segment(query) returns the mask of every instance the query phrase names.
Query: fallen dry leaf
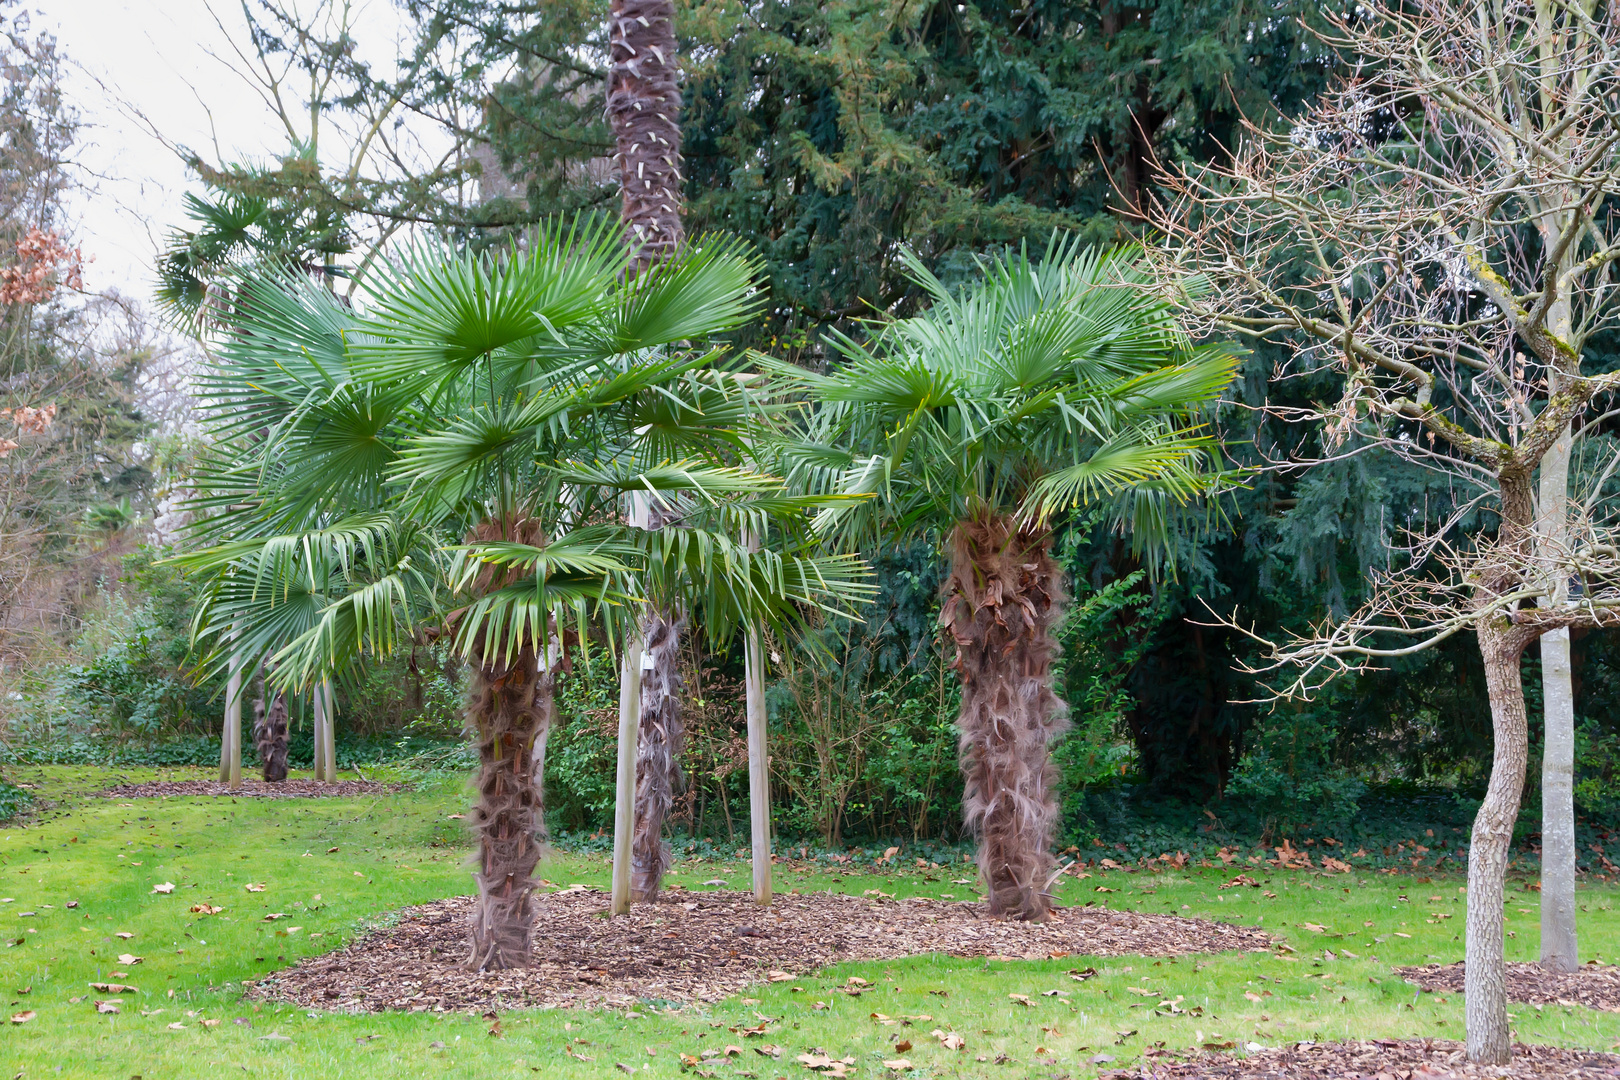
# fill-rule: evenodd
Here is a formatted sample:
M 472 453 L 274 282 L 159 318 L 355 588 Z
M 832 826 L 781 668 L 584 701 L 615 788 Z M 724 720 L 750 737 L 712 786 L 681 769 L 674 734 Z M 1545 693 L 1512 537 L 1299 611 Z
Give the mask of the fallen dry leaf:
M 1326 927 L 1312 923 L 1306 922 L 1297 924 L 1305 929 L 1318 933 L 1326 933 Z
M 965 1038 L 956 1032 L 947 1032 L 936 1028 L 931 1033 L 946 1049 L 955 1050 L 965 1050 Z
M 190 912 L 205 915 L 212 915 L 220 913 L 225 909 L 223 907 L 213 906 L 207 903 L 200 903 L 191 906 Z
M 169 894 L 173 892 L 175 888 L 175 884 L 169 881 L 153 885 L 151 892 L 159 894 Z
M 28 1010 L 12 1015 L 10 1019 L 13 1024 L 22 1024 L 32 1021 L 36 1016 L 36 1012 L 32 1010 Z
M 105 993 L 118 994 L 139 992 L 134 986 L 119 983 L 99 982 L 92 982 L 87 984 L 93 989 Z
M 264 922 L 274 922 L 278 919 L 285 919 L 288 914 L 284 911 L 273 911 L 264 917 Z
M 181 1022 L 173 1022 L 168 1025 L 168 1030 L 185 1030 L 185 1025 Z
M 907 1059 L 899 1058 L 900 1059 L 884 1060 L 883 1063 L 884 1067 L 897 1072 L 910 1070 L 913 1066 Z
M 912 1042 L 907 1039 L 900 1039 L 894 1045 L 897 1052 L 903 1054 L 911 1050 L 913 1046 Z
M 217 1018 L 207 1018 L 201 1020 L 200 1023 L 205 1027 L 211 1028 L 217 1026 L 222 1022 Z
M 1008 993 L 1008 998 L 1015 1003 L 1029 1008 L 1032 1004 L 1030 999 L 1027 995 L 1014 993 Z
M 118 961 L 120 965 L 132 966 L 141 963 L 144 958 L 126 953 L 118 956 Z
M 246 891 L 256 893 L 265 891 L 266 885 L 262 883 L 247 883 L 244 887 Z
M 117 1002 L 102 1000 L 98 1000 L 94 1002 L 97 1014 L 117 1014 L 121 1012 L 120 1006 Z
M 855 1060 L 852 1056 L 836 1060 L 825 1054 L 800 1053 L 796 1059 L 807 1069 L 833 1077 L 846 1077 L 848 1067 L 855 1064 Z
M 790 981 L 796 977 L 784 971 L 776 970 L 768 972 L 767 977 L 768 981 L 773 982 L 779 982 Z

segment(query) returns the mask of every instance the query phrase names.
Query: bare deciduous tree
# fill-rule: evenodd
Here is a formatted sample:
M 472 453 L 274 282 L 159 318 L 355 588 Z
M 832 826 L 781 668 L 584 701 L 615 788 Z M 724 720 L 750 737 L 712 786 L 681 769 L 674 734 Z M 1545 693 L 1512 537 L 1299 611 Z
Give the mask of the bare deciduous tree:
M 1321 457 L 1380 447 L 1451 475 L 1464 507 L 1490 506 L 1500 522 L 1494 535 L 1464 532 L 1461 513 L 1411 539 L 1396 566 L 1374 580 L 1364 609 L 1290 640 L 1269 643 L 1270 671 L 1293 670 L 1278 693 L 1307 697 L 1329 677 L 1419 650 L 1466 628 L 1476 633 L 1486 672 L 1496 741 L 1491 777 L 1471 838 L 1466 956 L 1468 1054 L 1475 1062 L 1502 1063 L 1510 1057 L 1503 956 L 1503 879 L 1527 765 L 1527 719 L 1518 666 L 1524 649 L 1549 630 L 1620 623 L 1620 562 L 1600 489 L 1615 467 L 1602 471 L 1591 494 L 1560 507 L 1571 439 L 1598 433 L 1599 404 L 1620 384 L 1620 375 L 1585 376 L 1580 365 L 1586 340 L 1616 317 L 1613 264 L 1620 255 L 1620 222 L 1612 206 L 1620 180 L 1620 24 L 1590 0 L 1418 0 L 1400 5 L 1362 4 L 1328 34 L 1358 65 L 1316 108 L 1283 132 L 1255 132 L 1222 166 L 1169 176 L 1170 198 L 1153 213 L 1167 240 L 1155 252 L 1163 282 L 1180 291 L 1197 333 L 1261 337 L 1290 345 L 1287 375 L 1331 366 L 1343 375 L 1341 399 L 1294 418 L 1323 422 Z

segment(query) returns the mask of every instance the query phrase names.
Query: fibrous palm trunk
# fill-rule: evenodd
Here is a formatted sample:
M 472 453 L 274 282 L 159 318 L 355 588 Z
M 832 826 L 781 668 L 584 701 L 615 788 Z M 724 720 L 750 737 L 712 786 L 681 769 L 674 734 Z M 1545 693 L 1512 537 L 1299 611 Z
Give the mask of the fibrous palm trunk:
M 267 708 L 262 697 L 255 702 L 254 734 L 256 747 L 261 761 L 261 775 L 265 782 L 276 783 L 285 781 L 288 773 L 288 707 L 285 693 L 277 692 Z
M 614 133 L 621 176 L 622 215 L 628 239 L 638 247 L 637 269 L 659 261 L 676 248 L 685 236 L 681 220 L 682 197 L 679 70 L 672 0 L 612 0 L 610 11 L 611 64 L 605 109 Z
M 469 968 L 480 971 L 528 966 L 532 948 L 534 871 L 544 848 L 543 800 L 536 744 L 543 741 L 554 713 L 554 680 L 531 643 L 510 652 L 482 638 L 476 644 L 480 657 L 469 694 L 468 721 L 476 735 L 480 764 L 470 821 L 477 843 L 477 897 L 471 921 Z M 481 523 L 468 539 L 478 541 L 502 539 L 539 546 L 546 540 L 537 523 L 529 520 L 502 523 L 491 520 Z M 480 593 L 499 588 L 508 583 L 510 572 L 489 567 L 475 585 Z
M 472 918 L 470 968 L 480 971 L 528 966 L 531 952 L 533 873 L 542 852 L 543 809 L 533 750 L 551 708 L 542 695 L 542 679 L 534 649 L 522 649 L 507 662 L 486 660 L 475 672 L 468 712 L 477 732 L 480 766 L 476 787 L 478 799 L 470 815 L 478 846 L 477 871 L 478 896 Z
M 1061 617 L 1065 596 L 1061 570 L 1049 553 L 1050 533 L 1019 524 L 1013 517 L 987 513 L 958 523 L 950 539 L 951 570 L 939 623 L 949 628 L 956 645 L 956 666 L 963 684 L 959 728 L 965 824 L 978 843 L 978 863 L 992 915 L 1042 922 L 1051 915 L 1049 885 L 1055 861 L 1051 852 L 1059 808 L 1054 792 L 1057 773 L 1048 753 L 1051 740 L 1067 728 L 1066 707 L 1051 689 L 1051 661 L 1058 647 L 1052 633 Z
M 671 859 L 670 849 L 661 833 L 680 780 L 679 763 L 684 733 L 680 712 L 681 680 L 678 667 L 680 635 L 685 623 L 682 613 L 649 603 L 641 623 L 645 652 L 651 663 L 644 664 L 640 692 L 632 866 L 632 891 L 635 901 L 655 901 Z
M 612 0 L 610 8 L 610 65 L 606 110 L 615 138 L 621 185 L 621 213 L 627 239 L 635 248 L 635 268 L 638 272 L 667 258 L 683 241 L 679 65 L 672 0 Z M 670 856 L 660 833 L 672 800 L 681 740 L 678 662 L 681 617 L 650 604 L 642 619 L 648 660 L 642 675 L 636 757 L 631 894 L 638 900 L 655 900 Z M 654 512 L 646 527 L 658 529 L 666 516 Z

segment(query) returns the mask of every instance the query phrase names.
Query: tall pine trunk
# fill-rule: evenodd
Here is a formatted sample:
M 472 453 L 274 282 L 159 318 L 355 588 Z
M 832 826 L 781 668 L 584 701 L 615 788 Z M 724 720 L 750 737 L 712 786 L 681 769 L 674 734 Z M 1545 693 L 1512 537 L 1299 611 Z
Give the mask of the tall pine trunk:
M 950 539 L 951 570 L 939 623 L 949 628 L 956 645 L 956 666 L 962 682 L 962 703 L 958 722 L 965 825 L 978 844 L 978 864 L 992 915 L 1040 922 L 1050 917 L 1052 901 L 1048 888 L 1055 864 L 1051 849 L 1060 808 L 1054 793 L 1058 773 L 1048 753 L 1051 741 L 1068 727 L 1067 708 L 1052 690 L 1051 663 L 1059 648 L 1052 634 L 1061 617 L 1066 596 L 1061 569 L 1049 553 L 1050 533 L 1021 525 L 1011 516 L 987 513 L 958 523 Z
M 621 174 L 622 215 L 628 240 L 638 247 L 638 270 L 663 259 L 683 241 L 679 67 L 672 0 L 612 0 L 610 11 L 610 67 L 606 111 L 614 133 Z
M 632 894 L 635 901 L 654 902 L 671 860 L 670 850 L 662 835 L 664 821 L 672 805 L 680 777 L 679 763 L 684 733 L 680 712 L 680 696 L 683 689 L 678 667 L 680 636 L 686 622 L 680 611 L 649 603 L 641 623 L 645 653 L 651 665 L 644 664 L 640 690 L 634 824 L 632 847 Z

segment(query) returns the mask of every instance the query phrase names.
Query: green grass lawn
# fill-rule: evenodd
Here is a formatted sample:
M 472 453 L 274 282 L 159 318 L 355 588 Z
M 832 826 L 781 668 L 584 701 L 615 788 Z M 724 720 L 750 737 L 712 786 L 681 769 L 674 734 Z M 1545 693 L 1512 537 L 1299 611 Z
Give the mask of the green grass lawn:
M 1094 1054 L 1110 1054 L 1121 1067 L 1150 1047 L 1357 1037 L 1463 1036 L 1461 999 L 1418 992 L 1391 974 L 1392 966 L 1461 959 L 1464 901 L 1461 878 L 1373 874 L 1323 875 L 1242 865 L 1263 887 L 1217 888 L 1238 869 L 1118 873 L 1063 880 L 1061 902 L 1209 917 L 1266 927 L 1295 951 L 1173 959 L 1070 957 L 1038 963 L 922 957 L 900 962 L 846 964 L 792 984 L 769 984 L 717 1005 L 667 1009 L 653 1002 L 634 1012 L 561 1010 L 503 1013 L 497 1038 L 484 1018 L 465 1014 L 344 1015 L 245 1002 L 241 982 L 337 947 L 401 906 L 470 891 L 465 833 L 450 816 L 466 804 L 460 782 L 428 779 L 419 790 L 379 798 L 315 800 L 195 799 L 113 801 L 85 796 L 107 784 L 155 778 L 151 770 L 27 769 L 18 777 L 58 806 L 22 826 L 0 827 L 0 973 L 6 1018 L 32 1011 L 34 1018 L 0 1032 L 0 1077 L 190 1078 L 237 1075 L 313 1078 L 678 1075 L 682 1056 L 741 1047 L 698 1068 L 721 1078 L 809 1077 L 799 1053 L 854 1059 L 853 1076 L 1095 1076 Z M 917 868 L 876 875 L 778 868 L 776 888 L 971 898 L 956 869 Z M 1576 1008 L 1515 1006 L 1515 1035 L 1522 1041 L 1607 1049 L 1620 1040 L 1620 1016 Z M 1583 958 L 1614 959 L 1620 951 L 1614 889 L 1601 886 L 1580 891 Z M 1538 895 L 1514 880 L 1509 893 L 1510 960 L 1536 958 Z M 540 872 L 553 881 L 607 885 L 603 856 L 558 854 Z M 717 876 L 747 888 L 746 863 L 683 861 L 670 880 L 694 889 Z M 89 988 L 92 981 L 132 983 L 140 992 L 112 997 Z M 876 985 L 858 998 L 838 992 L 853 975 Z M 931 1031 L 960 1034 L 966 1048 L 948 1050 Z M 118 1000 L 120 1014 L 98 1014 L 95 1000 Z M 1100 974 L 1081 983 L 1067 973 L 1088 966 Z M 904 1058 L 914 1070 L 897 1073 L 883 1063 Z M 928 1018 L 884 1025 L 871 1016 Z M 770 1018 L 764 1035 L 741 1034 Z M 166 769 L 165 779 L 202 776 Z

